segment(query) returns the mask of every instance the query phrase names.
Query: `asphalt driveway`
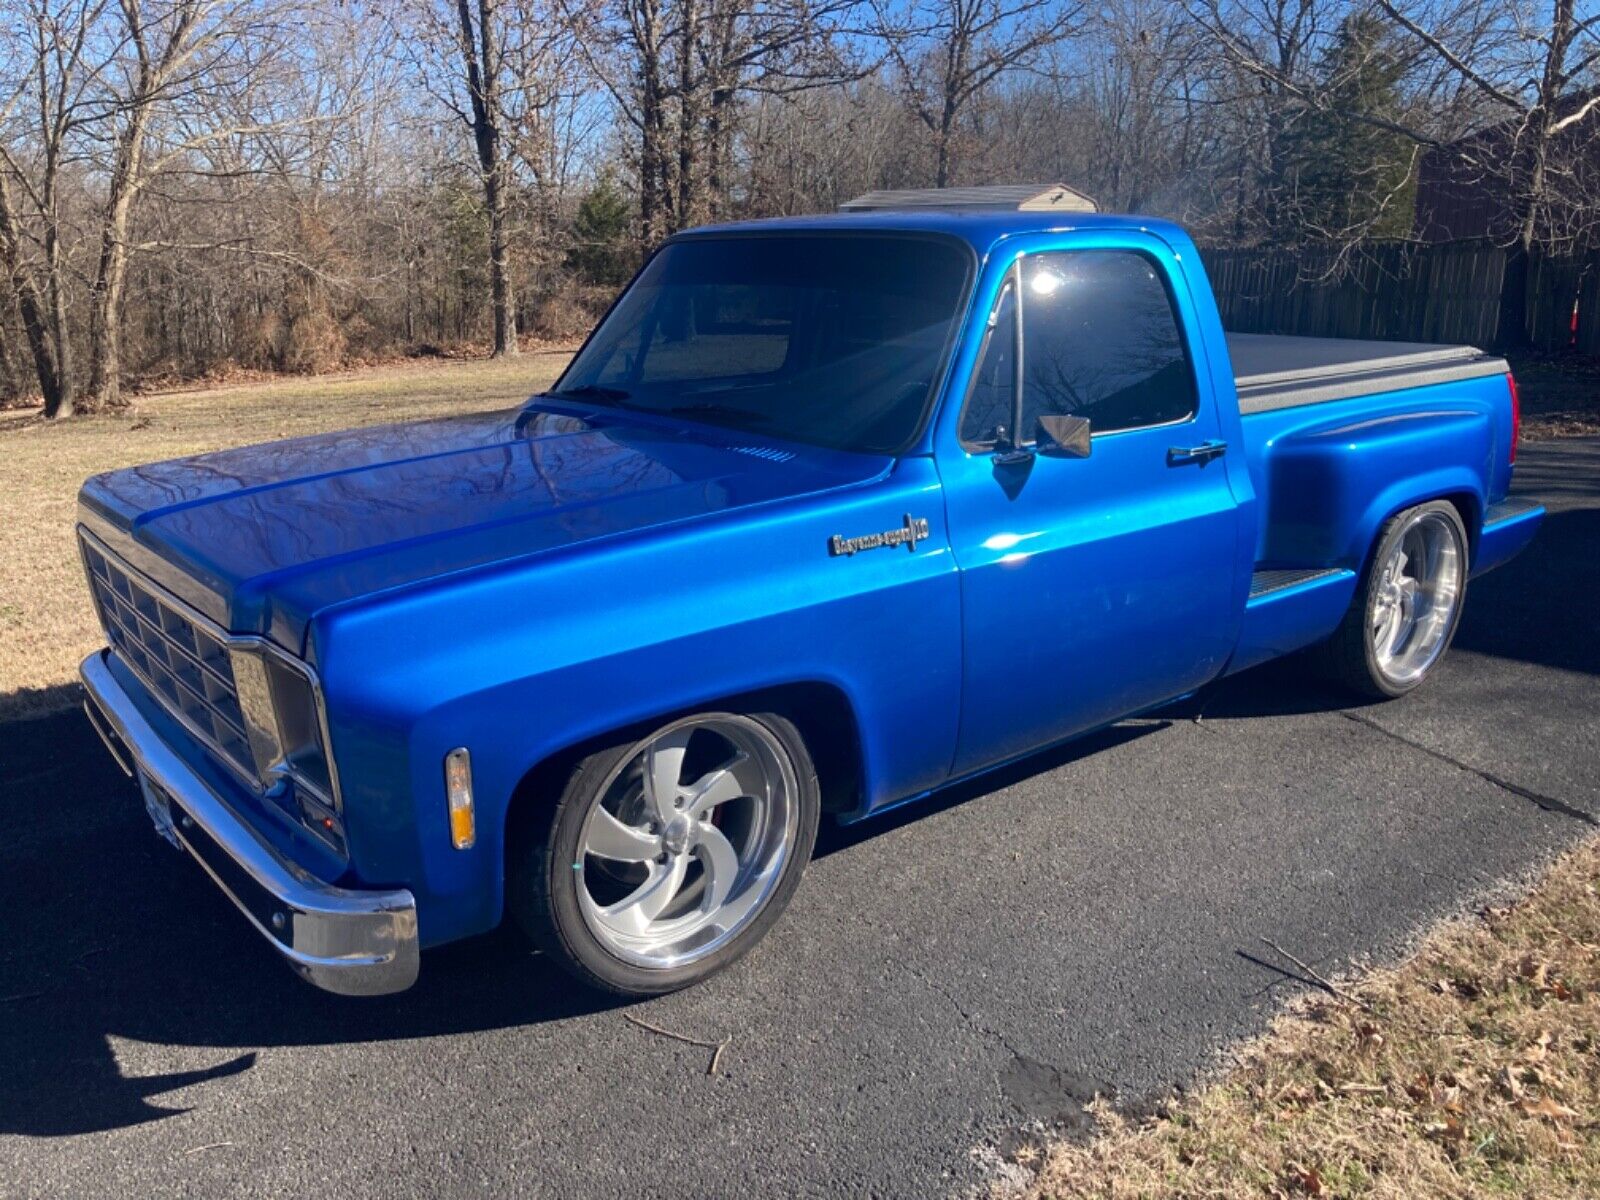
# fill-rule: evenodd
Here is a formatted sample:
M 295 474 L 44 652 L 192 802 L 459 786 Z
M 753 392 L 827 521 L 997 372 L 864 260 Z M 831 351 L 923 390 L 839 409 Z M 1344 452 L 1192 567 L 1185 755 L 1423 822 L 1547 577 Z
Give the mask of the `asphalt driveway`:
M 366 1003 L 325 996 L 294 981 L 197 870 L 154 838 L 137 799 L 76 711 L 0 730 L 0 1194 L 11 1195 L 660 1195 L 924 1195 L 966 1191 L 992 1177 L 1031 1129 L 1078 1120 L 1083 1096 L 1100 1087 L 1135 1105 L 1191 1078 L 1229 1041 L 1258 1029 L 1295 982 L 1272 964 L 1265 937 L 1327 973 L 1361 956 L 1392 954 L 1421 926 L 1522 878 L 1600 818 L 1600 440 L 1524 447 L 1518 485 L 1551 506 L 1544 533 L 1522 559 L 1473 585 L 1455 648 L 1434 681 L 1404 701 L 1360 708 L 1315 687 L 1292 662 L 1241 675 L 1158 720 L 1140 720 L 879 823 L 828 835 L 787 918 L 746 962 L 700 989 L 623 1009 L 599 1003 L 500 936 L 426 955 L 418 989 Z M 624 1013 L 705 1041 L 729 1040 L 716 1076 L 707 1075 L 708 1052 L 630 1024 Z

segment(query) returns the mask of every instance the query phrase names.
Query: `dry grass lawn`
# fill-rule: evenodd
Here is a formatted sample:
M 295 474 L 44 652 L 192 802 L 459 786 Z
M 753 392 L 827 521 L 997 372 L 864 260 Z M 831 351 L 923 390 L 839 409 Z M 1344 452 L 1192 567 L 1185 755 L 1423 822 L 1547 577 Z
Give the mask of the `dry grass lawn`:
M 0 527 L 0 720 L 42 713 L 74 702 L 70 686 L 81 658 L 101 643 L 73 540 L 75 495 L 83 478 L 111 469 L 227 447 L 361 425 L 409 420 L 512 406 L 553 380 L 570 354 L 567 350 L 531 352 L 511 361 L 422 361 L 336 375 L 143 396 L 132 414 L 48 423 L 27 412 L 0 413 L 0 469 L 8 517 Z
M 1051 1150 L 1030 1197 L 1380 1197 L 1395 1200 L 1443 1200 L 1461 1197 L 1594 1198 L 1600 1188 L 1600 839 L 1560 859 L 1524 902 L 1440 928 L 1408 962 L 1349 985 L 1350 1001 L 1322 995 L 1278 1020 L 1268 1035 L 1248 1048 L 1228 1074 L 1144 1123 L 1128 1123 L 1101 1107 L 1101 1133 L 1088 1144 Z

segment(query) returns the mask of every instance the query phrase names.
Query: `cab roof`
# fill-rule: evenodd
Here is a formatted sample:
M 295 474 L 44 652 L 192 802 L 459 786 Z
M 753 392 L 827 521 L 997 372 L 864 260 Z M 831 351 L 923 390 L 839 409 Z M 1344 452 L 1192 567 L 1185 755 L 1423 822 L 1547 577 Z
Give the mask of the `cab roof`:
M 1070 230 L 1144 230 L 1178 246 L 1188 241 L 1187 236 L 1174 222 L 1139 215 L 1066 212 L 1019 212 L 937 209 L 917 210 L 878 210 L 773 218 L 703 226 L 676 234 L 672 240 L 721 235 L 770 235 L 841 232 L 923 233 L 950 236 L 971 246 L 981 259 L 1003 240 L 1023 234 Z

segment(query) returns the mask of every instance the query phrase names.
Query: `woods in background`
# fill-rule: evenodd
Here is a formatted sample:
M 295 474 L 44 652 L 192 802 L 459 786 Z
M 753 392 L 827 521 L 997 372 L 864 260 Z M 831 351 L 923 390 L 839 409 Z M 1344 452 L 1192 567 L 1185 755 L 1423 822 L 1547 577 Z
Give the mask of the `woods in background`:
M 1095 196 L 1103 208 L 1176 217 L 1212 246 L 1312 247 L 1331 271 L 1376 239 L 1483 235 L 1505 248 L 1507 282 L 1536 255 L 1594 248 L 1600 223 L 1600 11 L 1565 0 L 619 0 L 15 0 L 0 20 L 0 400 L 42 399 L 52 417 L 120 406 L 131 384 L 245 369 L 310 372 L 375 355 L 474 344 L 516 354 L 519 337 L 576 338 L 653 245 L 678 229 L 712 220 L 822 211 L 874 188 L 1059 180 Z M 1503 303 L 1515 308 L 1526 289 L 1507 285 Z

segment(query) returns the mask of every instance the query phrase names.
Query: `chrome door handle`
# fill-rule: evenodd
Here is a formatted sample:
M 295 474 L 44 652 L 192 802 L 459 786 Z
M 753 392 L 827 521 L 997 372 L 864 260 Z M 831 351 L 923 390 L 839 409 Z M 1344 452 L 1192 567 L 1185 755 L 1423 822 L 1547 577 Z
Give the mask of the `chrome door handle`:
M 1221 440 L 1210 440 L 1199 445 L 1190 447 L 1169 447 L 1168 454 L 1169 465 L 1179 465 L 1193 462 L 1203 464 L 1226 453 L 1228 442 Z

